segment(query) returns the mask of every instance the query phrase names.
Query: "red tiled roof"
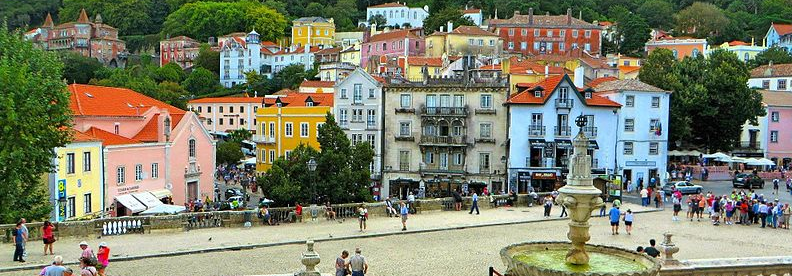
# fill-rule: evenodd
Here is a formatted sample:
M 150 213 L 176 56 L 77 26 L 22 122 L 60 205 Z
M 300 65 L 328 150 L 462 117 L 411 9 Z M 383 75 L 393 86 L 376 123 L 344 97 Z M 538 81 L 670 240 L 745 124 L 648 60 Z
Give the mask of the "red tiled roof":
M 89 134 L 72 129 L 73 137 L 73 142 L 85 142 L 96 141 L 100 141 L 102 140 Z
M 195 99 L 188 102 L 189 104 L 200 103 L 261 103 L 261 97 L 212 97 L 210 98 L 205 98 Z
M 531 75 L 544 74 L 545 66 L 535 62 L 531 60 L 526 60 L 520 61 L 513 59 L 512 63 L 509 68 L 509 74 L 527 75 Z M 568 71 L 564 67 L 556 66 L 548 66 L 548 73 L 554 75 L 560 75 L 565 73 Z
M 167 104 L 129 89 L 79 84 L 72 84 L 68 86 L 70 93 L 70 107 L 74 115 L 81 116 L 119 116 L 123 117 L 134 116 L 140 116 L 151 107 L 166 108 L 170 114 L 184 114 L 186 111 L 180 109 Z
M 260 50 L 261 53 L 267 55 L 272 55 L 275 53 L 273 53 L 268 49 L 264 47 L 263 46 Z
M 304 80 L 300 85 L 300 87 L 312 87 L 329 88 L 333 87 L 336 83 L 332 81 L 322 81 L 308 80 Z
M 334 47 L 332 48 L 328 48 L 322 49 L 316 52 L 317 55 L 328 55 L 340 53 L 342 49 L 341 47 Z
M 618 66 L 618 68 L 621 72 L 625 74 L 634 72 L 640 70 L 641 66 Z
M 154 116 L 138 133 L 138 134 L 133 137 L 133 139 L 145 142 L 154 142 L 158 141 L 158 120 L 156 120 L 157 116 Z
M 137 140 L 128 138 L 112 133 L 105 131 L 95 127 L 91 127 L 85 132 L 86 134 L 100 139 L 103 141 L 103 145 L 107 146 L 108 145 L 138 144 L 142 142 Z
M 613 25 L 613 23 L 608 21 L 602 21 L 598 23 L 598 25 L 603 26 L 609 26 Z
M 732 41 L 727 44 L 730 46 L 750 46 L 750 43 L 748 43 L 741 41 Z
M 478 27 L 474 26 L 459 26 L 450 33 L 457 34 L 471 35 L 486 36 L 497 36 L 499 35 L 484 30 Z
M 443 62 L 442 58 L 436 57 L 408 57 L 408 64 L 412 66 L 423 66 L 425 65 L 431 67 L 441 67 L 443 66 Z
M 530 24 L 531 20 L 530 16 L 527 14 L 515 14 L 511 19 L 490 19 L 490 26 L 499 27 L 499 25 L 524 26 L 571 26 L 587 28 L 599 28 L 599 26 L 579 19 L 572 16 L 568 17 L 567 15 L 533 15 L 533 24 Z M 570 24 L 567 24 L 568 20 Z
M 507 103 L 512 104 L 544 104 L 558 85 L 566 78 L 568 78 L 568 75 L 563 75 L 549 77 L 539 82 L 531 84 L 520 83 L 516 86 L 523 88 L 527 88 L 527 89 L 513 96 L 507 100 Z M 620 107 L 621 105 L 607 98 L 592 93 L 592 98 L 585 99 L 586 105 L 591 106 Z M 536 97 L 532 88 L 538 87 L 539 85 L 544 89 L 541 97 Z
M 492 64 L 488 65 L 484 65 L 478 68 L 478 69 L 489 70 L 500 70 L 502 69 L 501 64 Z
M 462 13 L 465 14 L 472 14 L 479 13 L 482 11 L 479 9 L 466 9 L 468 10 L 463 10 Z
M 786 24 L 772 23 L 771 27 L 774 28 L 775 28 L 776 32 L 781 36 L 786 35 L 792 33 L 792 24 Z
M 373 78 L 377 81 L 383 84 L 387 83 L 386 82 L 385 78 L 384 78 L 380 76 L 373 76 L 372 74 L 372 78 Z
M 279 46 L 279 45 L 273 42 L 269 41 L 263 41 L 259 43 L 261 44 L 260 45 L 264 47 L 275 47 Z
M 264 99 L 264 103 L 266 107 L 269 107 L 275 105 L 277 100 L 279 99 L 283 107 L 287 107 L 291 106 L 298 107 L 305 107 L 305 101 L 310 97 L 314 102 L 314 106 L 333 106 L 334 95 L 331 93 L 292 93 L 285 96 L 277 97 L 268 97 Z
M 589 87 L 596 87 L 600 84 L 606 82 L 617 80 L 618 80 L 618 78 L 611 76 L 607 76 L 609 77 L 605 77 L 597 78 L 591 81 L 586 85 Z
M 273 95 L 287 95 L 295 93 L 299 93 L 299 92 L 286 88 L 284 88 L 272 94 Z
M 367 7 L 370 8 L 380 8 L 399 7 L 406 7 L 406 6 L 397 2 L 393 2 L 389 3 L 386 3 L 373 6 Z
M 408 38 L 414 39 L 418 39 L 419 37 L 408 30 L 400 29 L 402 30 L 397 30 L 385 33 L 381 33 L 370 37 L 369 42 L 387 41 L 388 40 Z
M 586 105 L 591 106 L 613 107 L 621 107 L 621 104 L 618 103 L 611 100 L 606 97 L 601 96 L 594 94 L 593 93 L 592 98 L 586 99 Z

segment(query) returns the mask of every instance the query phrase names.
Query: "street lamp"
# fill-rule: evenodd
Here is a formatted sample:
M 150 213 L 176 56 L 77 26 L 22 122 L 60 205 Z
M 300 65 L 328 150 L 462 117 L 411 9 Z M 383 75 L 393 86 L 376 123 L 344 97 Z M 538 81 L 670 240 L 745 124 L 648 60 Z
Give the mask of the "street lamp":
M 316 169 L 317 165 L 317 162 L 316 162 L 314 157 L 311 157 L 309 161 L 306 162 L 308 169 L 311 173 L 312 184 L 313 200 L 315 204 L 318 204 L 317 200 L 316 189 L 316 184 L 314 180 L 313 182 L 313 174 Z

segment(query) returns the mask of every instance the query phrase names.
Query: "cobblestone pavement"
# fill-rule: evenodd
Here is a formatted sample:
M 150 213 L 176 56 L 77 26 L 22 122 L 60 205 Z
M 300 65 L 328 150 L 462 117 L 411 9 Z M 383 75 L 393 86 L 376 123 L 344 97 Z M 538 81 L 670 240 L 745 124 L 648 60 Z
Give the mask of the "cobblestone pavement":
M 500 249 L 511 243 L 540 240 L 566 240 L 567 221 L 555 221 L 454 230 L 324 242 L 317 243 L 316 250 L 324 259 L 318 268 L 323 272 L 332 273 L 332 260 L 342 250 L 352 250 L 360 246 L 371 264 L 370 275 L 485 275 L 489 266 L 504 270 L 498 254 Z M 781 255 L 792 250 L 792 243 L 766 237 L 791 234 L 788 230 L 763 229 L 745 226 L 712 226 L 706 222 L 671 222 L 669 211 L 637 214 L 633 235 L 611 235 L 605 218 L 592 218 L 592 243 L 612 245 L 630 249 L 647 244 L 650 238 L 661 240 L 663 231 L 675 232 L 675 241 L 681 249 L 678 257 L 682 259 Z M 251 275 L 295 272 L 300 269 L 299 256 L 305 249 L 305 245 L 285 245 L 247 250 L 218 252 L 110 263 L 109 275 Z M 323 221 L 317 224 L 286 225 L 248 229 L 210 229 L 181 233 L 123 236 L 103 238 L 113 249 L 113 255 L 133 255 L 228 245 L 347 235 L 366 235 L 357 233 L 356 223 L 348 221 L 340 224 Z M 408 227 L 414 228 L 446 227 L 521 220 L 541 219 L 541 208 L 533 208 L 487 210 L 480 216 L 459 212 L 437 212 L 411 217 Z M 397 232 L 400 226 L 397 219 L 378 218 L 369 221 L 370 233 Z M 70 260 L 77 257 L 76 241 L 58 241 L 56 250 Z M 0 275 L 33 275 L 35 270 L 5 273 Z M 11 246 L 0 255 L 3 260 L 11 259 Z M 31 251 L 32 257 L 41 256 L 39 252 Z M 627 206 L 637 211 L 641 207 Z M 74 244 L 68 250 L 62 246 Z M 554 208 L 554 216 L 560 212 Z M 8 266 L 10 262 L 4 261 L 3 265 Z

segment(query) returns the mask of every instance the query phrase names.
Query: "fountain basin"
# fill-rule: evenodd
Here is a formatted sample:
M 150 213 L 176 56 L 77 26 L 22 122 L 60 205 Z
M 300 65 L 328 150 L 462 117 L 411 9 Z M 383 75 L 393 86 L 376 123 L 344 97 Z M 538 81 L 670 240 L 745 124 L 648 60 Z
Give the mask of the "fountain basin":
M 570 242 L 529 242 L 510 245 L 502 249 L 500 253 L 502 260 L 507 267 L 506 276 L 603 276 L 609 275 L 620 276 L 655 276 L 659 274 L 660 266 L 659 260 L 646 255 L 615 247 L 598 245 L 585 245 L 585 248 L 591 259 L 588 265 L 574 265 L 566 263 L 565 258 L 571 246 Z

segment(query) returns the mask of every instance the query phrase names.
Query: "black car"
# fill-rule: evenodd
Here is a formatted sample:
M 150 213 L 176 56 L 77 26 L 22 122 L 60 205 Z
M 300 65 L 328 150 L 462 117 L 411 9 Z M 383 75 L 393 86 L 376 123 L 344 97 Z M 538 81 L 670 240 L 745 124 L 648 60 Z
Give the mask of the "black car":
M 736 188 L 750 188 L 748 189 L 759 187 L 757 188 L 763 189 L 765 183 L 763 179 L 757 175 L 753 174 L 745 173 L 736 174 L 732 181 L 733 187 Z

